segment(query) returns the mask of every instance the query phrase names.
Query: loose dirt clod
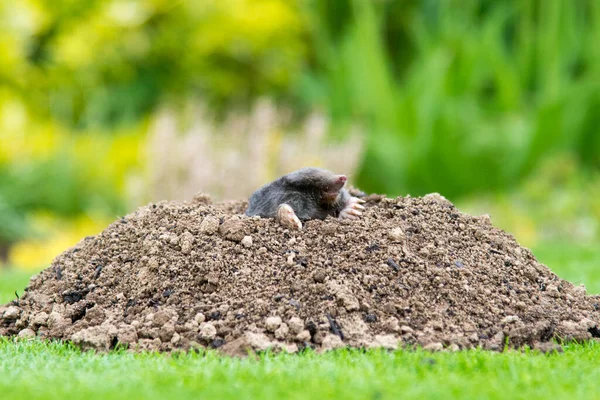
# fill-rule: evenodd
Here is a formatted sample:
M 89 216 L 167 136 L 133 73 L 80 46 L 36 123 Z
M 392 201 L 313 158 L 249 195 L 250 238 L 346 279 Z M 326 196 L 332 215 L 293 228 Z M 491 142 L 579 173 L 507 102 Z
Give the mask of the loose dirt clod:
M 422 198 L 365 197 L 367 209 L 361 219 L 350 221 L 332 219 L 308 221 L 302 231 L 288 231 L 272 220 L 243 216 L 245 202 L 213 204 L 208 200 L 190 203 L 164 202 L 144 207 L 112 224 L 102 234 L 86 238 L 56 258 L 48 269 L 33 277 L 22 298 L 0 308 L 0 335 L 70 340 L 85 349 L 108 350 L 120 344 L 135 350 L 169 351 L 178 349 L 217 348 L 224 353 L 242 355 L 250 349 L 295 351 L 308 347 L 324 350 L 345 346 L 394 348 L 417 345 L 435 351 L 481 347 L 492 350 L 529 345 L 544 351 L 557 350 L 551 339 L 586 340 L 600 337 L 599 296 L 587 296 L 584 288 L 560 279 L 509 235 L 491 225 L 489 218 L 464 215 L 440 195 L 429 195 Z

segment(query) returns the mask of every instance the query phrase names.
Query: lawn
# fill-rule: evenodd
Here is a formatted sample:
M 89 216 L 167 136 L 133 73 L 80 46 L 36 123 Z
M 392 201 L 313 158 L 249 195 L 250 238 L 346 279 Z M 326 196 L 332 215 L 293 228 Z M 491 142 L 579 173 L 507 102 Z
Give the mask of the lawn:
M 0 391 L 5 399 L 56 399 L 79 398 L 91 399 L 250 398 L 334 398 L 338 399 L 429 398 L 528 398 L 597 398 L 600 393 L 600 344 L 569 347 L 564 354 L 551 355 L 510 353 L 499 354 L 480 351 L 461 352 L 452 354 L 430 354 L 423 352 L 379 352 L 339 351 L 324 355 L 310 353 L 301 355 L 267 356 L 257 360 L 220 358 L 214 354 L 190 354 L 177 357 L 154 354 L 134 355 L 120 352 L 106 355 L 83 354 L 65 345 L 0 341 Z
M 565 353 L 546 355 L 528 352 L 493 353 L 481 351 L 433 354 L 424 352 L 342 351 L 319 355 L 310 352 L 299 355 L 265 355 L 258 359 L 233 359 L 220 357 L 213 353 L 171 356 L 156 354 L 130 354 L 121 352 L 99 355 L 81 352 L 67 345 L 55 343 L 19 342 L 3 339 L 0 343 L 0 391 L 2 399 L 64 399 L 68 398 L 103 399 L 138 398 L 145 399 L 190 398 L 366 398 L 373 399 L 396 398 L 433 398 L 554 398 L 600 398 L 600 343 L 565 345 Z M 586 284 L 590 292 L 600 293 L 600 252 L 591 247 L 564 244 L 538 247 L 534 252 L 541 260 L 566 279 Z M 21 292 L 29 277 L 24 273 L 11 272 L 0 275 L 0 301 L 14 299 L 14 290 Z

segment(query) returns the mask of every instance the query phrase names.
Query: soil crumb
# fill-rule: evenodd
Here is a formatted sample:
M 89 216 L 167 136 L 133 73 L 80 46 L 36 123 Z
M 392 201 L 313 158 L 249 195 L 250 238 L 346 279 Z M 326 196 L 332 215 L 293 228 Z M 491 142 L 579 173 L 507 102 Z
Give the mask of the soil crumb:
M 207 196 L 200 196 L 190 203 L 164 202 L 147 206 L 114 222 L 102 234 L 86 238 L 56 258 L 48 269 L 33 277 L 22 297 L 0 308 L 0 335 L 68 340 L 83 348 L 104 351 L 123 345 L 134 351 L 150 350 L 163 351 L 217 348 L 225 354 L 244 355 L 250 350 L 298 351 L 309 347 L 320 351 L 346 346 L 362 348 L 380 347 L 391 348 L 421 346 L 432 351 L 478 348 L 501 351 L 507 345 L 516 349 L 526 345 L 545 351 L 561 350 L 552 339 L 585 341 L 600 337 L 599 296 L 587 296 L 585 288 L 559 278 L 506 233 L 492 226 L 488 217 L 475 217 L 461 213 L 443 197 L 433 194 L 421 198 L 401 197 L 394 199 L 373 195 L 365 197 L 367 209 L 361 219 L 348 221 L 332 219 L 308 221 L 302 231 L 289 231 L 270 219 L 244 216 L 245 202 L 212 203 Z

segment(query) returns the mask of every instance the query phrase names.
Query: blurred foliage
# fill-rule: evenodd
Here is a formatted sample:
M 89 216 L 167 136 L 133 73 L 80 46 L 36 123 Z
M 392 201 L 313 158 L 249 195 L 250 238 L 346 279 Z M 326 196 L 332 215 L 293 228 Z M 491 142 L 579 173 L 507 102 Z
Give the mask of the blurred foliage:
M 489 214 L 494 224 L 515 235 L 523 245 L 534 247 L 542 243 L 557 243 L 566 238 L 574 243 L 581 244 L 596 244 L 600 242 L 600 172 L 583 172 L 579 170 L 577 161 L 571 155 L 562 155 L 541 163 L 528 178 L 508 192 L 474 196 L 460 200 L 458 206 L 464 211 L 475 215 Z
M 36 233 L 29 230 L 28 214 L 38 210 L 45 210 L 66 218 L 74 218 L 82 214 L 95 213 L 106 215 L 125 212 L 127 208 L 124 200 L 126 176 L 136 167 L 141 168 L 142 160 L 139 149 L 144 137 L 138 133 L 122 131 L 111 136 L 99 134 L 73 135 L 54 127 L 51 121 L 40 123 L 28 123 L 26 127 L 29 132 L 25 135 L 18 129 L 5 129 L 0 137 L 0 207 L 3 211 L 0 215 L 0 242 L 13 242 Z
M 312 2 L 307 12 L 313 12 L 318 66 L 307 79 L 306 87 L 314 102 L 322 103 L 338 121 L 358 117 L 365 121 L 370 141 L 360 177 L 362 186 L 367 190 L 394 193 L 409 191 L 415 195 L 437 190 L 452 198 L 470 193 L 510 188 L 534 168 L 541 159 L 556 152 L 572 151 L 583 165 L 591 168 L 600 166 L 600 115 L 597 111 L 600 103 L 600 2 L 593 0 L 436 1 L 374 2 L 336 0 L 329 2 Z
M 282 0 L 208 0 L 200 2 L 115 0 L 111 1 L 25 0 L 17 2 L 3 2 L 0 6 L 0 24 L 3 28 L 0 44 L 0 80 L 5 82 L 11 92 L 39 115 L 48 117 L 78 128 L 111 127 L 119 123 L 136 122 L 163 100 L 182 100 L 190 95 L 200 96 L 221 107 L 241 103 L 262 94 L 285 94 L 287 84 L 302 64 L 305 45 L 301 39 L 303 26 L 293 3 Z
M 13 245 L 8 252 L 7 260 L 9 265 L 15 265 L 22 269 L 33 271 L 39 270 L 40 266 L 46 265 L 55 257 L 87 236 L 100 233 L 114 219 L 98 213 L 87 215 L 82 215 L 67 219 L 58 217 L 51 213 L 37 212 L 29 216 L 31 224 L 36 228 L 36 235 L 32 236 Z
M 0 260 L 6 258 L 8 245 L 28 239 L 12 249 L 9 256 L 31 264 L 35 254 L 46 254 L 41 241 L 62 231 L 72 239 L 78 234 L 95 232 L 102 222 L 130 210 L 130 176 L 148 174 L 148 131 L 160 106 L 182 109 L 191 102 L 204 102 L 219 121 L 236 112 L 246 116 L 263 96 L 292 110 L 294 115 L 305 116 L 316 110 L 328 115 L 331 137 L 343 135 L 359 123 L 364 133 L 366 146 L 357 183 L 363 190 L 395 194 L 439 192 L 454 200 L 485 193 L 498 204 L 521 201 L 512 191 L 519 186 L 525 208 L 502 212 L 503 218 L 521 221 L 518 230 L 525 237 L 538 235 L 537 219 L 551 219 L 555 211 L 574 218 L 573 206 L 598 217 L 598 200 L 577 198 L 576 191 L 599 197 L 586 182 L 600 166 L 600 7 L 598 0 L 414 0 L 398 1 L 328 0 L 207 0 L 200 2 L 153 0 L 55 0 L 0 1 Z M 539 207 L 551 195 L 570 205 L 560 209 Z M 569 178 L 560 185 L 549 184 L 562 170 Z M 556 172 L 538 166 L 549 159 Z M 540 172 L 521 185 L 534 170 Z M 82 216 L 94 216 L 82 224 Z

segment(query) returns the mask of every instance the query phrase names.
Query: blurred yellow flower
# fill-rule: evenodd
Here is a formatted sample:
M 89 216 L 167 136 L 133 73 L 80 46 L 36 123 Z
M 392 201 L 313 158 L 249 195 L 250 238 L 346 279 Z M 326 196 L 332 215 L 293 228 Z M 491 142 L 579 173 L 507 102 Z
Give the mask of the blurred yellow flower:
M 287 38 L 292 39 L 301 29 L 302 25 L 298 13 L 294 10 L 292 3 L 279 0 L 226 0 L 224 1 L 210 1 L 203 4 L 201 8 L 203 12 L 212 14 L 204 24 L 198 26 L 195 35 L 196 39 L 195 44 L 198 51 L 205 54 L 216 52 L 226 49 L 233 50 L 240 46 L 247 46 L 254 51 L 259 51 L 273 46 L 273 41 L 283 41 Z M 294 46 L 294 41 L 290 40 L 285 45 Z
M 8 257 L 8 264 L 18 268 L 30 270 L 37 270 L 50 264 L 54 258 L 87 236 L 98 234 L 112 222 L 105 218 L 86 215 L 80 216 L 71 220 L 65 220 L 49 213 L 36 213 L 32 218 L 32 224 L 35 229 L 44 233 L 38 238 L 32 238 L 18 243 L 11 247 Z
M 21 67 L 23 67 L 24 61 L 23 63 L 22 45 L 16 37 L 4 33 L 0 35 L 0 60 L 3 60 L 0 64 L 0 76 L 6 75 L 8 76 Z
M 67 32 L 60 35 L 56 41 L 55 48 L 55 53 L 63 62 L 68 67 L 74 69 L 84 67 L 93 64 L 97 59 L 97 52 L 101 41 L 100 34 L 100 30 L 95 23 L 96 19 L 94 15 L 90 15 L 83 19 L 83 18 Z
M 32 160 L 45 158 L 51 155 L 64 144 L 68 134 L 57 130 L 55 124 L 49 121 L 33 121 L 30 117 L 24 104 L 16 98 L 10 96 L 10 92 L 4 90 L 0 95 L 0 99 L 3 98 L 2 93 L 7 95 L 0 102 L 0 142 L 0 163 L 20 163 Z

